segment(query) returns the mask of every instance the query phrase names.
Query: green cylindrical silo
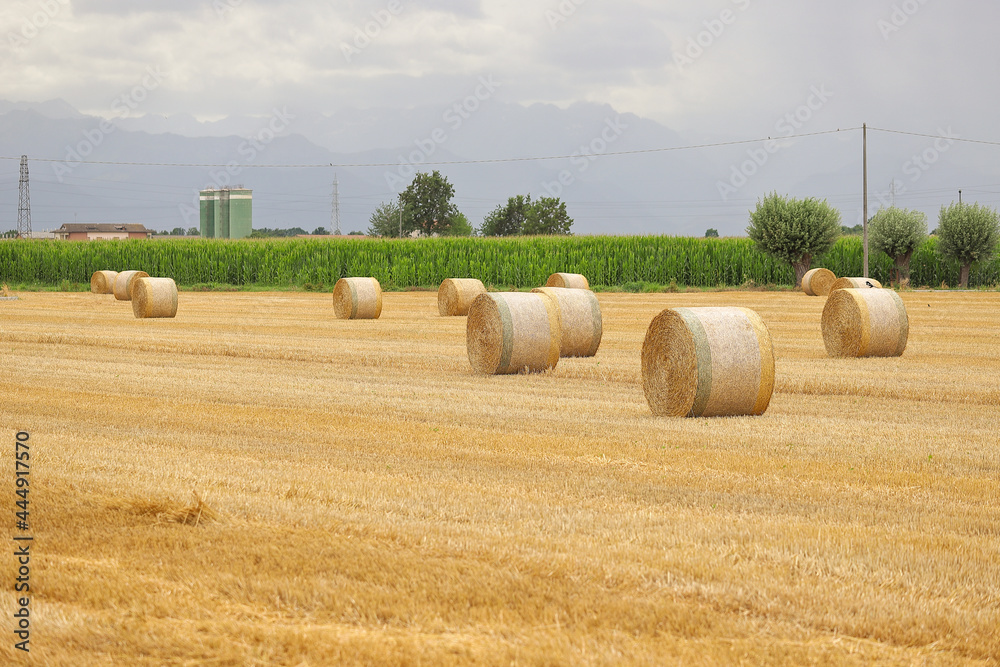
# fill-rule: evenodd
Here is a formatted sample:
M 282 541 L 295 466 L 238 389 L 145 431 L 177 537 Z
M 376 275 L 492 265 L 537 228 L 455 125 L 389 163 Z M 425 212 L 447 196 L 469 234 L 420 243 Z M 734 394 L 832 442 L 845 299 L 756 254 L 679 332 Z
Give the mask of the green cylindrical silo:
M 249 237 L 252 231 L 252 190 L 243 188 L 234 188 L 229 191 L 229 238 L 237 239 Z
M 216 219 L 215 212 L 217 192 L 214 190 L 204 190 L 199 193 L 200 211 L 200 234 L 202 238 L 216 238 Z

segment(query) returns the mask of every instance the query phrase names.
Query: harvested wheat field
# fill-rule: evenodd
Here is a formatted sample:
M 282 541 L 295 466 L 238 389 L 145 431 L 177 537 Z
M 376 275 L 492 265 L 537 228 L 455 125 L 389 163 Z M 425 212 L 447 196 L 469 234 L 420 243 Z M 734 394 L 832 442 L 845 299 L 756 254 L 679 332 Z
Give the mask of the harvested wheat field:
M 478 376 L 469 368 L 465 319 L 439 317 L 434 292 L 387 293 L 379 320 L 336 320 L 328 294 L 187 293 L 175 319 L 135 319 L 128 304 L 98 294 L 27 293 L 0 306 L 0 422 L 7 437 L 2 493 L 12 499 L 15 432 L 31 433 L 31 657 L 34 664 L 57 665 L 840 664 L 998 664 L 1000 650 L 1000 293 L 904 293 L 910 338 L 902 358 L 828 359 L 819 325 L 824 301 L 795 293 L 599 294 L 604 336 L 596 358 L 564 358 L 549 372 L 508 376 Z M 763 416 L 701 419 L 654 418 L 643 394 L 639 354 L 648 325 L 664 307 L 739 306 L 756 310 L 773 336 L 776 378 L 773 398 Z M 14 558 L 3 558 L 1 663 L 23 661 L 12 636 Z

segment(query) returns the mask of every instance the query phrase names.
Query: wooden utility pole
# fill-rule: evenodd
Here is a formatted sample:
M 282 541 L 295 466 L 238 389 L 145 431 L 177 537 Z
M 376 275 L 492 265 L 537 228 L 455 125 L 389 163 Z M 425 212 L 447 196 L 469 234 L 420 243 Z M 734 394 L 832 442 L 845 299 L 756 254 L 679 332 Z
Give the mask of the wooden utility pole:
M 863 125 L 863 222 L 863 277 L 869 278 L 869 259 L 868 236 L 868 186 L 867 163 L 867 126 L 865 122 Z

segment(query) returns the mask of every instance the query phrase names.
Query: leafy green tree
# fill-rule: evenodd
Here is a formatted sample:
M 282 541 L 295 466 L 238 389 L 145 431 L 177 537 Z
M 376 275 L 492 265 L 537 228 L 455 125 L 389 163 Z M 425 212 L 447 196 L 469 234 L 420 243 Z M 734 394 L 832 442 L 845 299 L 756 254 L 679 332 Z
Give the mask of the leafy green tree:
M 527 217 L 528 210 L 531 205 L 531 194 L 526 196 L 520 195 L 509 198 L 506 205 L 499 205 L 484 218 L 480 231 L 483 236 L 511 236 L 520 234 Z
M 860 223 L 851 227 L 844 225 L 841 226 L 841 230 L 842 234 L 846 236 L 851 235 L 863 235 L 863 225 L 864 224 Z
M 719 236 L 718 230 L 714 228 L 708 228 L 705 234 L 705 238 L 718 238 Z
M 441 234 L 444 236 L 471 236 L 474 230 L 465 214 L 461 213 L 456 210 L 451 219 L 450 226 Z
M 447 235 L 458 213 L 457 209 L 451 201 L 454 195 L 454 188 L 447 179 L 436 170 L 431 173 L 417 173 L 409 186 L 398 196 L 403 209 L 404 219 L 409 219 L 411 228 L 419 230 L 421 234 L 428 236 L 435 234 Z M 404 234 L 407 229 L 404 224 Z
M 181 227 L 176 227 L 171 230 L 170 235 L 179 236 L 184 236 L 185 234 L 185 230 Z
M 200 236 L 200 229 L 197 227 L 192 227 L 187 230 L 187 236 Z
M 939 218 L 937 251 L 944 257 L 958 260 L 961 264 L 960 287 L 967 288 L 971 264 L 991 258 L 1000 237 L 1000 221 L 996 210 L 977 204 L 952 203 L 949 207 L 942 207 Z
M 772 193 L 763 199 L 750 214 L 750 224 L 746 230 L 749 236 L 761 250 L 777 259 L 788 262 L 795 270 L 795 286 L 800 288 L 802 278 L 811 265 L 812 258 L 828 251 L 840 235 L 840 214 L 825 201 L 812 198 L 796 199 Z
M 530 204 L 526 214 L 526 218 L 520 232 L 526 235 L 569 235 L 573 220 L 567 213 L 566 204 L 556 197 L 542 197 Z
M 320 226 L 313 230 L 312 234 L 315 235 L 327 235 L 331 232 L 328 232 L 326 228 L 322 226 Z
M 894 260 L 894 281 L 898 286 L 909 279 L 911 258 L 914 251 L 926 237 L 927 228 L 926 215 L 919 211 L 892 207 L 880 209 L 869 222 L 869 241 L 874 252 L 883 252 Z
M 400 215 L 401 208 L 398 202 L 391 201 L 380 204 L 371 215 L 369 222 L 368 236 L 399 237 L 401 224 Z M 409 219 L 404 219 L 402 228 L 404 234 L 413 230 L 409 225 Z

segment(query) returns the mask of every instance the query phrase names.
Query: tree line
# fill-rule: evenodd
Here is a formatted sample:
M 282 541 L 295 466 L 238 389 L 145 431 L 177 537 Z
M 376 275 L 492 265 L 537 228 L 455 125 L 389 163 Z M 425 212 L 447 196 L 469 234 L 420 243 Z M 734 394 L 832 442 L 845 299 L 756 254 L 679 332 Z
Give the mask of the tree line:
M 534 200 L 531 194 L 511 196 L 505 204 L 500 204 L 485 217 L 480 227 L 475 228 L 453 202 L 454 186 L 436 170 L 431 173 L 417 173 L 410 184 L 394 201 L 384 202 L 377 207 L 370 217 L 368 235 L 383 237 L 430 236 L 477 236 L 492 237 L 527 235 L 570 235 L 573 222 L 566 209 L 566 204 L 557 197 L 540 197 Z
M 803 276 L 810 268 L 812 259 L 829 251 L 842 233 L 850 228 L 842 227 L 840 213 L 823 200 L 813 198 L 797 199 L 772 193 L 762 199 L 751 213 L 747 233 L 760 249 L 772 256 L 791 265 L 795 273 L 795 285 L 799 288 Z M 991 258 L 1000 240 L 1000 217 L 996 210 L 980 204 L 953 203 L 940 209 L 936 232 L 938 253 L 944 258 L 958 261 L 960 265 L 960 287 L 967 288 L 972 265 Z M 869 221 L 869 240 L 871 251 L 885 254 L 894 262 L 892 283 L 905 286 L 909 281 L 910 263 L 913 253 L 927 237 L 927 218 L 923 212 L 892 206 L 880 209 Z

